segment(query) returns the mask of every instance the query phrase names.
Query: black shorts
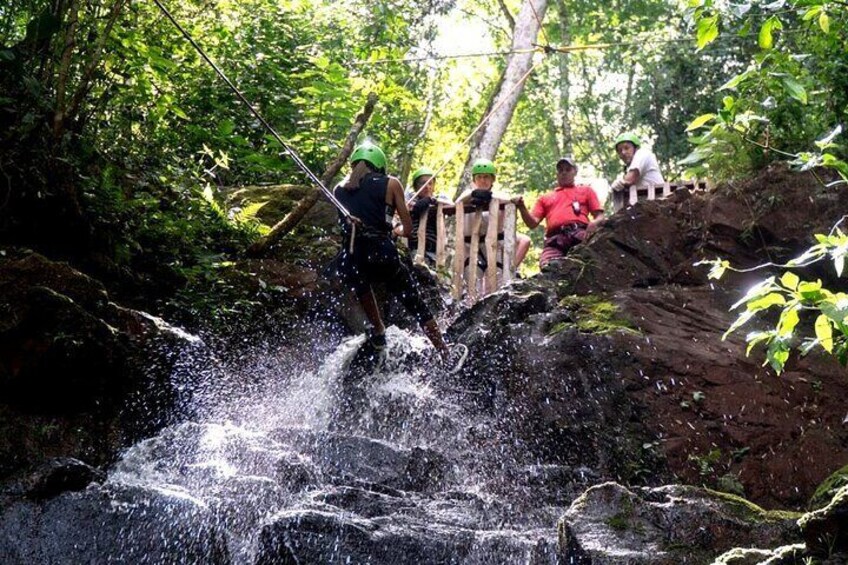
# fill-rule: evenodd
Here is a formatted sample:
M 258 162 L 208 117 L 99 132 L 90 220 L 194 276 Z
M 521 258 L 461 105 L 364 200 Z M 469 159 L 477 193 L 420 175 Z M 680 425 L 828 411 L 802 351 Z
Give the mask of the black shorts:
M 338 271 L 343 284 L 354 291 L 358 298 L 370 292 L 372 283 L 384 283 L 388 291 L 399 299 L 406 309 L 422 324 L 433 318 L 429 308 L 422 298 L 408 268 L 404 265 L 394 244 L 388 237 L 379 237 L 359 235 L 355 238 L 354 250 L 351 254 L 346 246 L 341 255 L 338 267 Z

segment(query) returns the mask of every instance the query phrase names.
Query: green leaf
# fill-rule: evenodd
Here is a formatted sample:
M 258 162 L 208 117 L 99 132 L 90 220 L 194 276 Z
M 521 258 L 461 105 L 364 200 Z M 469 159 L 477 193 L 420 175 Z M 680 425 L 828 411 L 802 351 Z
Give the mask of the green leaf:
M 800 282 L 800 278 L 792 272 L 787 272 L 781 277 L 780 281 L 783 286 L 793 291 L 797 290 L 798 286 Z
M 746 311 L 742 312 L 739 316 L 722 336 L 722 340 L 726 340 L 729 335 L 747 322 L 755 316 L 755 312 L 750 311 Z
M 779 293 L 771 293 L 756 300 L 752 301 L 747 304 L 747 310 L 753 312 L 763 310 L 775 305 L 785 305 L 786 303 L 785 297 Z
M 686 131 L 691 131 L 700 127 L 704 125 L 715 118 L 717 115 L 710 113 L 700 115 L 696 118 L 687 126 Z
M 820 344 L 828 353 L 832 353 L 833 348 L 832 327 L 829 319 L 826 315 L 822 314 L 817 317 L 815 324 L 815 330 L 816 336 Z
M 758 43 L 761 49 L 768 50 L 772 49 L 773 45 L 773 31 L 782 29 L 782 22 L 775 16 L 770 16 L 763 24 L 760 30 L 758 38 Z
M 794 306 L 786 309 L 782 312 L 777 328 L 778 336 L 785 337 L 791 336 L 800 319 L 797 309 Z
M 801 84 L 791 77 L 785 77 L 781 80 L 785 90 L 790 96 L 803 104 L 807 104 L 808 99 L 806 90 Z
M 822 5 L 817 5 L 819 6 L 814 6 L 809 9 L 804 15 L 802 19 L 805 21 L 809 21 L 813 19 L 822 12 Z
M 830 20 L 828 15 L 826 12 L 822 11 L 819 17 L 818 23 L 820 27 L 824 33 L 829 33 L 830 27 Z
M 702 18 L 698 21 L 696 34 L 697 40 L 697 49 L 700 50 L 710 43 L 715 40 L 718 35 L 718 16 L 711 16 L 709 17 Z
M 732 89 L 736 88 L 741 83 L 746 80 L 754 74 L 754 69 L 748 69 L 734 77 L 718 88 L 719 91 L 723 90 Z

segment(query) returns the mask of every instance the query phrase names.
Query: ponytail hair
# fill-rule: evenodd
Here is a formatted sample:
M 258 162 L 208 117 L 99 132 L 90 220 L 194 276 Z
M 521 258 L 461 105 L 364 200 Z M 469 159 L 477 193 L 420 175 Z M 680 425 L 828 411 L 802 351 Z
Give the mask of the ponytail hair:
M 362 179 L 368 174 L 376 170 L 370 163 L 364 160 L 360 160 L 355 162 L 346 183 L 344 184 L 344 188 L 349 191 L 357 189 Z

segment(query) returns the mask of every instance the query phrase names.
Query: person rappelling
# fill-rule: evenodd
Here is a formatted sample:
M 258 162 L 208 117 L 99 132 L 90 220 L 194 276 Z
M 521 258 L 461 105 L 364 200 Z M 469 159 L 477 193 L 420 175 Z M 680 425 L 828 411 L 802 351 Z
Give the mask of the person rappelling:
M 461 344 L 448 345 L 431 311 L 421 296 L 409 270 L 403 262 L 391 237 L 393 216 L 396 212 L 401 221 L 404 237 L 412 235 L 412 220 L 406 205 L 402 185 L 398 179 L 386 174 L 387 159 L 381 147 L 366 142 L 355 149 L 350 159 L 352 169 L 348 178 L 335 188 L 334 196 L 353 216 L 349 221 L 342 217 L 344 241 L 338 264 L 338 272 L 344 286 L 352 290 L 361 304 L 372 327 L 367 340 L 378 353 L 386 347 L 385 326 L 372 287 L 372 283 L 383 283 L 390 294 L 396 296 L 421 326 L 424 333 L 436 349 L 449 372 L 459 371 L 467 353 L 467 348 Z

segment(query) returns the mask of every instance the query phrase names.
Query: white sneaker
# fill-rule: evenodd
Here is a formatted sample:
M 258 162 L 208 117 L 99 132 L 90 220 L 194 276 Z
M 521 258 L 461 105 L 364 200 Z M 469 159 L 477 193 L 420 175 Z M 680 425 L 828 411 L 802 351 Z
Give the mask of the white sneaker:
M 442 364 L 448 374 L 451 375 L 457 373 L 462 367 L 468 355 L 468 348 L 464 344 L 456 343 L 448 346 L 450 350 L 448 356 L 442 358 Z

